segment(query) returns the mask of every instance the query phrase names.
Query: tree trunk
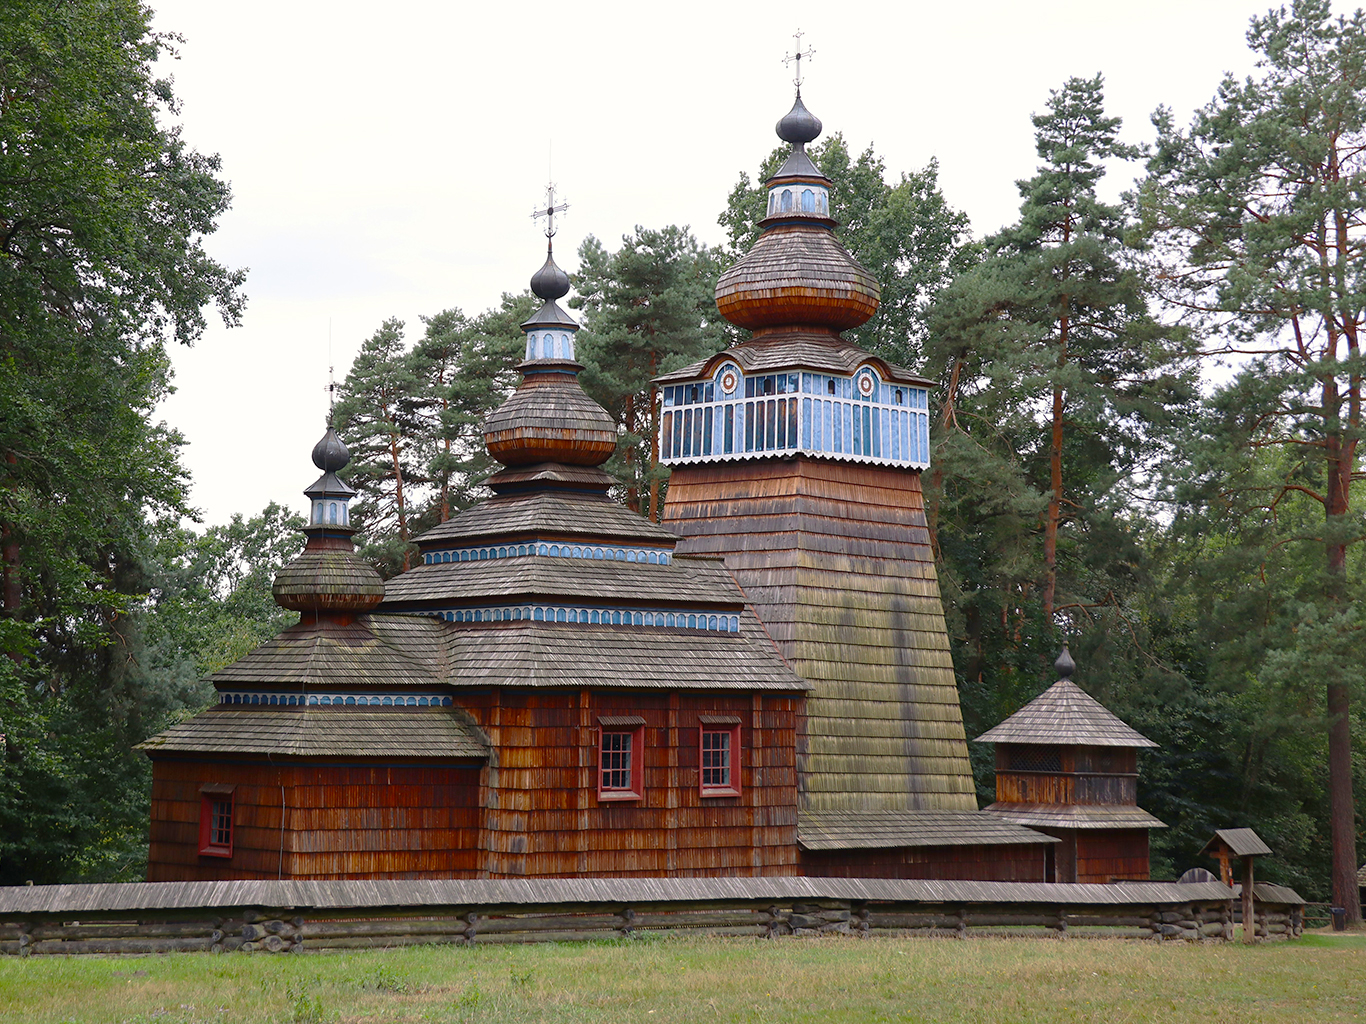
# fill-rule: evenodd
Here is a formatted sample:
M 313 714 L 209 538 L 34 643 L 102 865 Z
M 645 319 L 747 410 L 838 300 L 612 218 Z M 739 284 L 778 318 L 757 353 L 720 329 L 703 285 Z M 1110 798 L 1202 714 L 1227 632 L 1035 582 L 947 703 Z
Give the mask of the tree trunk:
M 1327 683 L 1329 801 L 1332 857 L 1331 886 L 1334 905 L 1345 908 L 1348 924 L 1356 924 L 1362 920 L 1360 893 L 1357 880 L 1356 827 L 1353 791 L 1352 749 L 1349 684 L 1339 680 Z M 1340 607 L 1343 600 L 1347 556 L 1344 521 L 1349 511 L 1351 473 L 1355 459 L 1355 443 L 1345 443 L 1341 433 L 1331 431 L 1326 438 L 1328 488 L 1326 507 L 1327 528 L 1326 563 L 1331 602 Z M 1325 412 L 1342 409 L 1336 379 L 1330 378 L 1323 383 L 1323 405 Z
M 1050 450 L 1050 495 L 1045 526 L 1044 555 L 1046 576 L 1043 598 L 1044 620 L 1051 623 L 1055 601 L 1057 572 L 1057 543 L 1063 487 L 1062 472 L 1063 424 L 1064 400 L 1061 385 L 1055 385 L 1053 394 L 1052 431 Z
M 658 407 L 657 403 L 658 389 L 652 384 L 650 388 L 651 414 L 651 452 L 648 517 L 651 522 L 658 523 L 660 519 L 660 507 L 659 496 L 660 488 L 658 476 L 659 454 L 659 446 Z M 653 356 L 651 362 L 651 377 L 655 376 Z
M 22 603 L 22 586 L 20 570 L 20 551 L 18 539 L 10 523 L 6 522 L 0 525 L 0 600 L 0 611 L 7 617 L 17 616 Z M 9 467 L 17 467 L 17 456 L 12 452 L 6 452 L 5 461 Z M 12 488 L 16 485 L 11 468 L 7 486 Z

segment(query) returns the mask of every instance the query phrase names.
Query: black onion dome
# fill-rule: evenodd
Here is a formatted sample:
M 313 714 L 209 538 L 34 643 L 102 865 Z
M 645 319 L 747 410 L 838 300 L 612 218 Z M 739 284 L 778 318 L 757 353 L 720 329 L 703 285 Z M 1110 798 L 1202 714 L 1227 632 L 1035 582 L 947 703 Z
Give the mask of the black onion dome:
M 816 139 L 822 131 L 822 122 L 805 107 L 798 91 L 793 107 L 776 125 L 776 133 L 783 140 L 794 145 L 804 145 Z
M 553 255 L 548 246 L 546 263 L 531 277 L 531 289 L 536 296 L 548 302 L 562 297 L 568 293 L 570 285 L 569 276 L 554 262 Z
M 1055 663 L 1054 667 L 1061 679 L 1070 679 L 1075 671 L 1076 667 L 1067 645 L 1064 645 L 1061 653 Z
M 324 436 L 312 449 L 312 460 L 317 467 L 325 472 L 336 473 L 348 464 L 350 456 L 347 448 L 335 431 L 329 426 Z

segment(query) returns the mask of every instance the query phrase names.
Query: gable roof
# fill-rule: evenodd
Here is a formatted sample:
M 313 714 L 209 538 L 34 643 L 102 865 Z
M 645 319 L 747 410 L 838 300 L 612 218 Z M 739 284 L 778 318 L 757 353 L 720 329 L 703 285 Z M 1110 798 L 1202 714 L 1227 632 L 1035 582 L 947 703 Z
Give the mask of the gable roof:
M 1057 744 L 1124 747 L 1155 747 L 1159 746 L 1130 727 L 1069 679 L 1061 679 L 997 726 L 976 738 L 975 742 L 994 743 Z
M 1249 828 L 1217 829 L 1214 837 L 1201 849 L 1201 855 L 1209 852 L 1221 840 L 1227 845 L 1234 856 L 1250 856 L 1269 855 L 1273 852 L 1257 834 L 1253 829 Z

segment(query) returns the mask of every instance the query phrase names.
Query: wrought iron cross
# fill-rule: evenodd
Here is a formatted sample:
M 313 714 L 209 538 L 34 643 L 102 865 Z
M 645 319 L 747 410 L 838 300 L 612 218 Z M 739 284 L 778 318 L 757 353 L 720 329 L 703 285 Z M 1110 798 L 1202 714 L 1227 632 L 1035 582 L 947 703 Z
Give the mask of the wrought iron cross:
M 795 44 L 795 52 L 784 56 L 783 61 L 785 65 L 790 65 L 795 61 L 796 66 L 794 78 L 794 84 L 799 91 L 803 79 L 801 68 L 802 59 L 814 56 L 814 48 L 808 47 L 804 53 L 801 49 L 801 39 L 804 34 L 799 28 L 794 34 Z
M 553 237 L 555 233 L 554 222 L 554 215 L 569 209 L 569 204 L 565 203 L 555 204 L 555 186 L 553 182 L 547 185 L 547 204 L 545 209 L 534 211 L 532 215 L 533 220 L 537 220 L 543 217 L 547 220 L 545 234 L 548 239 Z

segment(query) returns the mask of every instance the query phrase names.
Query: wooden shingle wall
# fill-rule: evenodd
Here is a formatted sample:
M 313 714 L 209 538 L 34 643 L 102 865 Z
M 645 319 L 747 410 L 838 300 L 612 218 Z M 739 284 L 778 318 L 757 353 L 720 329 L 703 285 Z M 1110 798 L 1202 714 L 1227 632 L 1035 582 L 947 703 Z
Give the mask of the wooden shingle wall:
M 914 847 L 820 851 L 802 851 L 803 873 L 813 876 L 860 878 L 895 878 L 1045 882 L 1047 848 L 1041 844 L 1003 845 L 984 846 Z
M 216 879 L 473 878 L 479 874 L 479 767 L 458 765 L 284 763 L 275 765 L 231 760 L 201 761 L 159 758 L 153 764 L 152 818 L 148 881 L 171 881 Z M 234 785 L 234 841 L 231 859 L 198 855 L 200 790 L 205 783 Z
M 796 457 L 787 460 L 676 467 L 669 486 L 664 522 L 683 538 L 678 553 L 722 555 L 793 669 L 812 684 L 801 760 L 802 806 L 809 809 L 976 809 L 976 800 L 918 474 L 904 470 Z
M 504 688 L 459 697 L 488 736 L 495 752 L 485 779 L 485 825 L 482 877 L 765 875 L 797 874 L 796 765 L 797 696 L 713 692 L 515 691 Z M 597 774 L 599 716 L 639 716 L 644 719 L 644 791 L 640 801 L 598 801 Z M 699 790 L 699 715 L 735 716 L 741 720 L 741 788 L 739 797 L 702 797 Z
M 1126 830 L 1076 830 L 1076 881 L 1080 883 L 1146 880 L 1149 876 L 1149 833 L 1147 829 L 1130 829 Z

